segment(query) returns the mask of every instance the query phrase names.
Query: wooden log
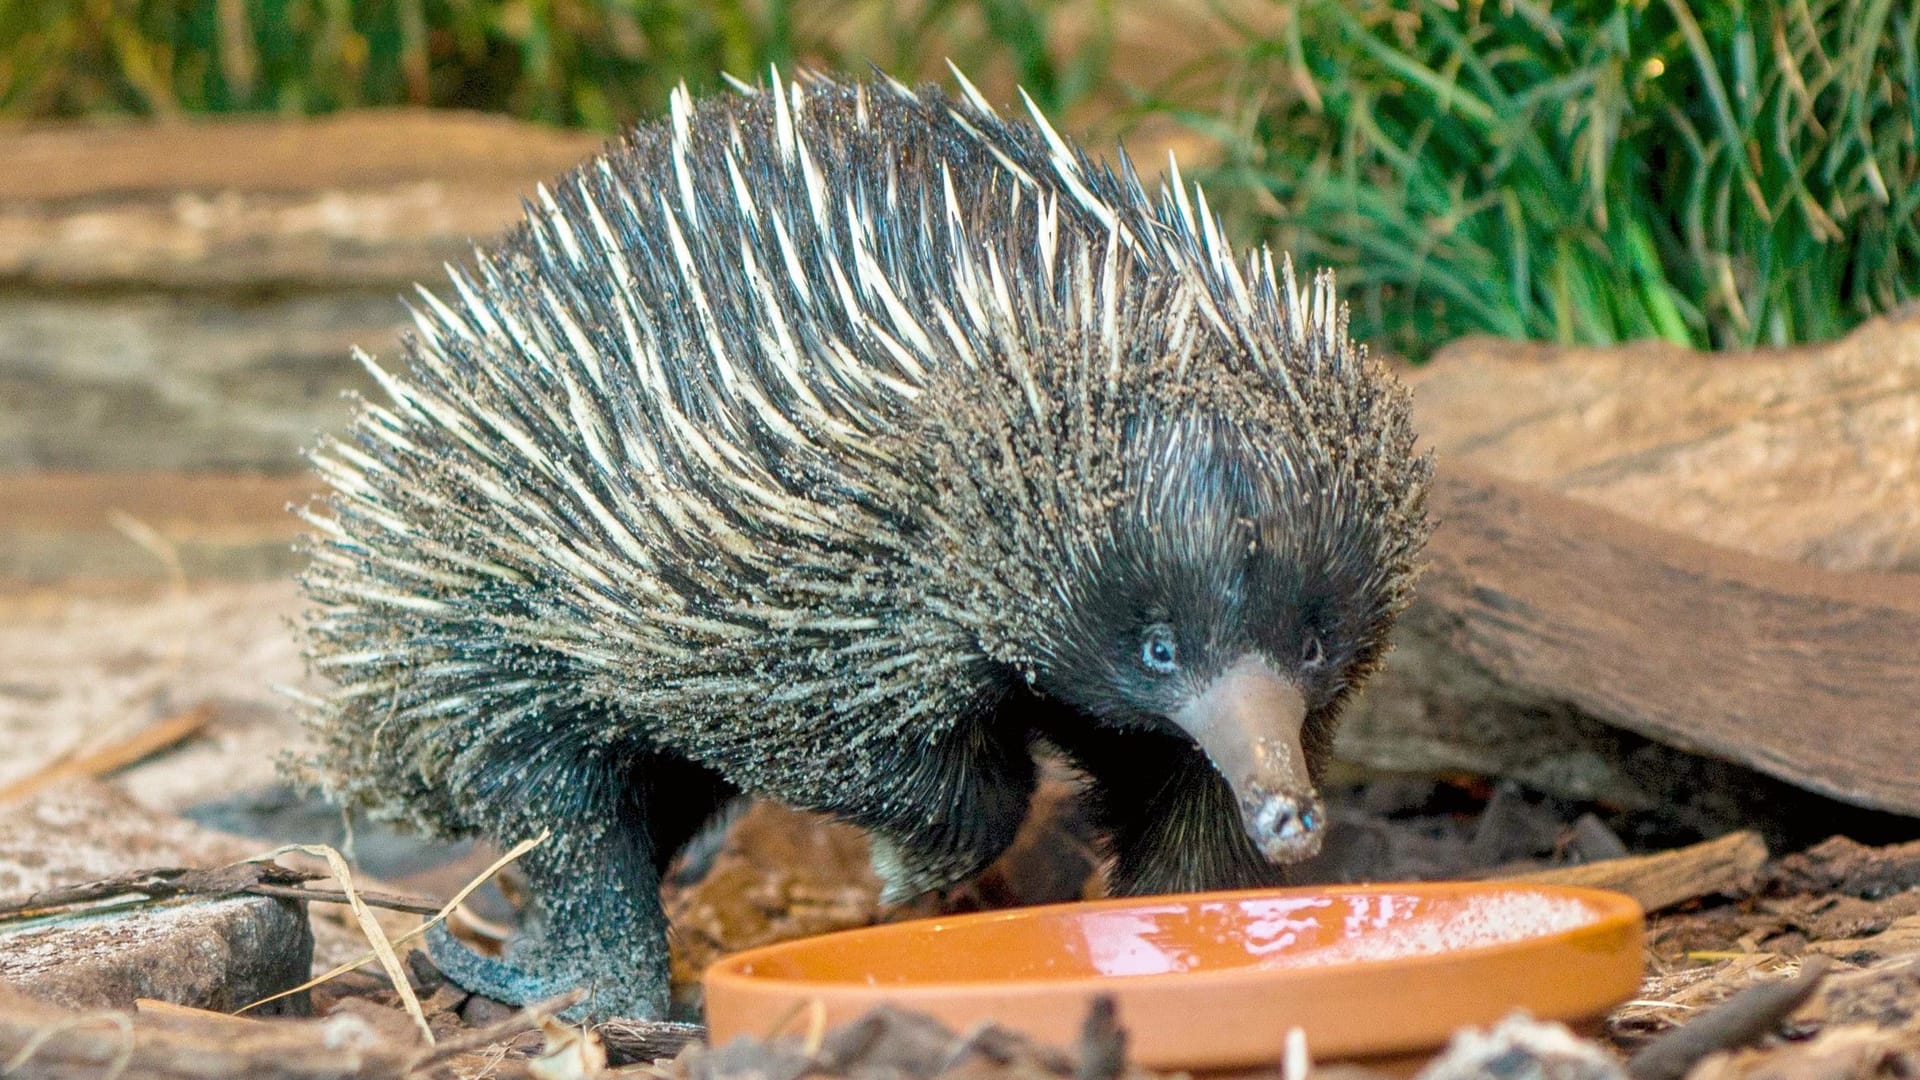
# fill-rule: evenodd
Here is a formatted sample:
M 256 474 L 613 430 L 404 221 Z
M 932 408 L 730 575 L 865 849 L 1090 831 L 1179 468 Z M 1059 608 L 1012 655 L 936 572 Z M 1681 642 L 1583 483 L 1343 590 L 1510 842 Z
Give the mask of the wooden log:
M 522 200 L 600 147 L 602 136 L 464 113 L 388 109 L 318 118 L 236 117 L 167 125 L 95 123 L 0 128 L 0 378 L 0 470 L 302 470 L 299 453 L 320 430 L 338 431 L 348 416 L 339 392 L 372 388 L 348 353 L 355 343 L 391 360 L 405 311 L 395 299 L 415 282 L 441 283 L 443 262 L 460 260 L 520 219 Z M 77 553 L 45 534 L 0 527 L 0 572 L 48 579 L 110 560 L 111 548 L 94 544 Z M 250 572 L 269 567 L 272 553 L 251 549 L 237 554 Z
M 462 257 L 470 240 L 487 238 L 518 217 L 520 199 L 587 156 L 603 142 L 598 134 L 552 130 L 493 116 L 420 110 L 379 110 L 300 120 L 272 117 L 235 117 L 173 125 L 85 124 L 30 127 L 5 133 L 8 152 L 0 162 L 0 283 L 259 289 L 271 283 L 339 288 L 360 284 L 399 285 L 436 274 L 440 260 Z
M 1599 347 L 1520 342 L 1481 336 L 1448 343 L 1428 364 L 1404 372 L 1414 395 L 1415 430 L 1448 466 L 1467 464 L 1546 488 L 1646 523 L 1748 553 L 1842 571 L 1920 571 L 1920 407 L 1920 305 L 1866 321 L 1843 337 L 1799 346 L 1703 353 L 1655 340 Z
M 1437 527 L 1410 630 L 1410 652 L 1441 652 L 1472 663 L 1509 707 L 1570 710 L 1679 749 L 1731 761 L 1810 790 L 1865 807 L 1920 814 L 1920 575 L 1831 572 L 1732 551 L 1652 527 L 1529 485 L 1450 463 L 1441 469 L 1430 501 Z
M 349 414 L 342 392 L 378 392 L 349 354 L 355 343 L 388 361 L 397 353 L 396 329 L 406 316 L 397 298 L 402 284 L 295 292 L 274 290 L 266 277 L 263 291 L 9 288 L 0 280 L 0 402 L 0 471 L 63 469 L 84 471 L 231 470 L 297 473 L 304 467 L 299 454 L 321 430 L 340 430 Z M 436 281 L 439 262 L 429 258 L 419 280 Z M 457 256 L 466 246 L 458 240 L 444 254 Z M 341 280 L 354 285 L 351 269 L 341 266 Z M 246 258 L 238 255 L 225 268 L 241 267 Z
M 1650 912 L 1704 896 L 1743 891 L 1752 885 L 1769 855 L 1765 843 L 1753 832 L 1738 832 L 1696 845 L 1644 856 L 1628 857 L 1516 875 L 1510 880 L 1611 889 L 1628 894 Z

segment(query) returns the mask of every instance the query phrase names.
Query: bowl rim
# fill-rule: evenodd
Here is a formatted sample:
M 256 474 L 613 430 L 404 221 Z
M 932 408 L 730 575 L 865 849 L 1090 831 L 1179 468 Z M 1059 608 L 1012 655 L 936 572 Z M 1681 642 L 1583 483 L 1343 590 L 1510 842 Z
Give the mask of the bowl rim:
M 1407 882 L 1270 887 L 1074 901 L 907 920 L 839 931 L 760 946 L 725 956 L 709 965 L 700 980 L 710 993 L 715 983 L 756 994 L 784 992 L 826 999 L 887 997 L 906 1005 L 920 999 L 1029 994 L 1093 994 L 1178 985 L 1181 990 L 1226 989 L 1284 979 L 1297 982 L 1352 978 L 1389 969 L 1410 973 L 1464 964 L 1600 935 L 1610 935 L 1643 922 L 1643 906 L 1625 893 L 1592 887 L 1511 880 Z M 1247 965 L 1125 975 L 1085 975 L 884 983 L 758 975 L 745 969 L 769 957 L 834 950 L 850 938 L 925 938 L 951 925 L 974 925 L 1127 908 L 1315 896 L 1358 896 L 1408 893 L 1431 896 L 1490 895 L 1517 893 L 1562 897 L 1586 902 L 1594 918 L 1553 931 L 1428 953 L 1362 959 L 1303 967 Z

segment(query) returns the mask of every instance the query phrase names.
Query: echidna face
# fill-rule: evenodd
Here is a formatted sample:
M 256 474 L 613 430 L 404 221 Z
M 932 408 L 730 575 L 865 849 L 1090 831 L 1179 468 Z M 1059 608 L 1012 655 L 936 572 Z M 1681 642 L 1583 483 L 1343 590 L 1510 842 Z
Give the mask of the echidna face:
M 1186 470 L 1187 498 L 1144 500 L 1153 513 L 1140 513 L 1118 533 L 1115 553 L 1082 596 L 1073 637 L 1044 681 L 1049 692 L 1074 706 L 1092 723 L 1181 733 L 1200 747 L 1235 794 L 1246 832 L 1263 855 L 1276 862 L 1298 861 L 1318 851 L 1325 816 L 1315 788 L 1341 701 L 1378 659 L 1394 604 L 1375 584 L 1381 580 L 1366 523 L 1311 512 L 1301 496 L 1203 458 Z

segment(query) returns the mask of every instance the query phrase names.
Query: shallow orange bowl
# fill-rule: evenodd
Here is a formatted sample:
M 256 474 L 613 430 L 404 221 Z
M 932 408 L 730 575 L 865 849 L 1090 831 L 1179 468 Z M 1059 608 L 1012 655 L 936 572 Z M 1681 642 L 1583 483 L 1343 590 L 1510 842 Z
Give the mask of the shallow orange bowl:
M 1642 911 L 1630 897 L 1598 890 L 1526 884 L 1421 883 L 1256 890 L 1074 903 L 891 924 L 801 940 L 734 954 L 710 967 L 704 977 L 706 1020 L 715 1043 L 743 1034 L 765 1036 L 810 1014 L 840 1024 L 883 1002 L 931 1014 L 959 1031 L 989 1020 L 1054 1044 L 1071 1044 L 1094 996 L 1112 995 L 1134 1059 L 1151 1069 L 1213 1070 L 1277 1064 L 1289 1028 L 1300 1027 L 1315 1060 L 1405 1056 L 1439 1048 L 1462 1025 L 1486 1025 L 1521 1007 L 1538 1017 L 1578 1023 L 1597 1018 L 1633 994 L 1641 977 Z

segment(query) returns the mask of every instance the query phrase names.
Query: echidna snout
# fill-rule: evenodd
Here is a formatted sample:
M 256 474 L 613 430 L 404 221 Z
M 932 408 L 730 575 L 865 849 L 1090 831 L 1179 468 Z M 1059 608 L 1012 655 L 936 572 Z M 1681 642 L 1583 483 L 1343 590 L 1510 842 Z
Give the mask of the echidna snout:
M 1266 859 L 1278 863 L 1289 863 L 1312 857 L 1319 852 L 1323 839 L 1324 812 L 1317 794 L 1310 790 L 1287 792 L 1264 792 L 1255 787 L 1251 798 L 1241 800 L 1242 812 L 1250 836 Z
M 1248 654 L 1219 674 L 1197 695 L 1172 715 L 1173 722 L 1197 742 L 1233 792 L 1247 836 L 1262 855 L 1276 863 L 1290 863 L 1315 855 L 1322 844 L 1325 815 L 1310 773 L 1302 739 L 1307 709 L 1301 690 L 1256 655 Z

